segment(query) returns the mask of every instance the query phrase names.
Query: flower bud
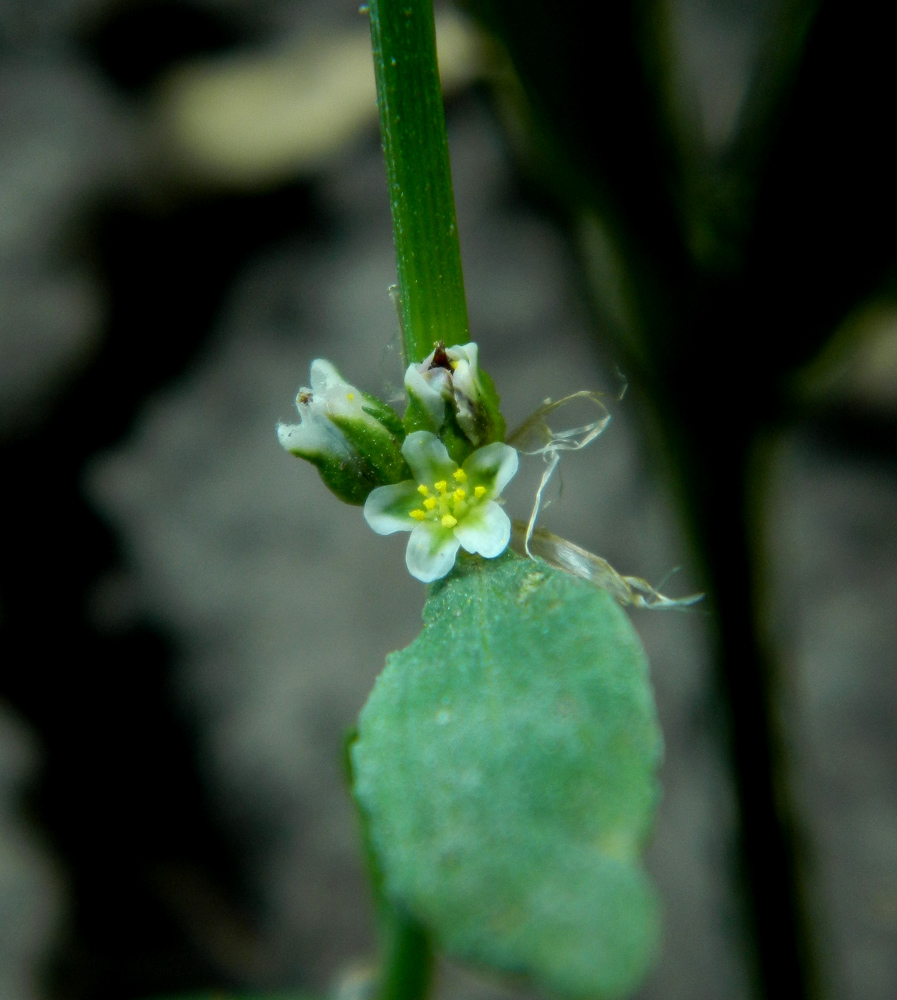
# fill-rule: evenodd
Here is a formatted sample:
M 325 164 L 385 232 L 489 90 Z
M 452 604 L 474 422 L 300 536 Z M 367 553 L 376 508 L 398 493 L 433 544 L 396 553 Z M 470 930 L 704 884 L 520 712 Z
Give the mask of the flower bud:
M 406 372 L 405 385 L 409 400 L 405 416 L 405 431 L 425 430 L 438 435 L 444 440 L 455 458 L 460 461 L 475 448 L 504 438 L 505 424 L 500 412 L 497 393 L 489 376 L 478 369 L 478 345 L 474 343 L 447 348 L 440 342 L 422 363 L 410 365 Z
M 295 425 L 279 424 L 278 439 L 286 450 L 309 461 L 317 467 L 324 482 L 332 492 L 347 503 L 361 505 L 374 488 L 406 480 L 411 473 L 400 450 L 406 433 L 395 411 L 381 400 L 350 385 L 329 361 L 318 359 L 311 364 L 311 388 L 302 388 L 296 398 L 301 423 Z

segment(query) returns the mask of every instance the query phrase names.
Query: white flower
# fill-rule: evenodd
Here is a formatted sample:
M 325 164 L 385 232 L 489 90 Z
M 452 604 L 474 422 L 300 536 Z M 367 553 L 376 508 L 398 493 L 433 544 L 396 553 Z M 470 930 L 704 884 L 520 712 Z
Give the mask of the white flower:
M 346 382 L 331 363 L 323 359 L 312 361 L 310 372 L 311 389 L 301 388 L 296 398 L 296 404 L 300 417 L 300 423 L 295 425 L 279 424 L 277 429 L 279 441 L 284 448 L 299 457 L 310 459 L 314 457 L 329 457 L 351 460 L 352 450 L 344 435 L 333 422 L 331 418 L 333 413 L 348 415 L 356 411 L 361 412 L 361 398 L 355 387 Z
M 318 359 L 312 362 L 310 374 L 311 389 L 302 388 L 296 398 L 300 424 L 280 424 L 277 429 L 279 441 L 285 449 L 317 466 L 324 482 L 337 496 L 349 503 L 361 504 L 374 487 L 401 479 L 409 473 L 399 448 L 405 431 L 398 415 L 382 401 L 348 383 L 328 360 Z
M 385 535 L 400 531 L 412 531 L 405 556 L 408 569 L 414 577 L 426 583 L 442 578 L 453 568 L 459 547 L 490 559 L 499 556 L 509 544 L 511 529 L 510 519 L 496 501 L 504 488 L 517 472 L 519 455 L 507 444 L 496 442 L 474 451 L 460 467 L 450 458 L 444 445 L 434 434 L 417 430 L 405 439 L 402 451 L 415 479 L 373 489 L 365 503 L 364 516 L 375 533 Z
M 481 440 L 480 431 L 477 425 L 476 407 L 481 399 L 478 364 L 478 345 L 474 342 L 446 348 L 441 343 L 422 363 L 409 365 L 405 375 L 405 387 L 410 397 L 415 397 L 428 417 L 434 431 L 440 431 L 445 417 L 445 403 L 452 403 L 458 424 L 466 436 L 475 444 Z

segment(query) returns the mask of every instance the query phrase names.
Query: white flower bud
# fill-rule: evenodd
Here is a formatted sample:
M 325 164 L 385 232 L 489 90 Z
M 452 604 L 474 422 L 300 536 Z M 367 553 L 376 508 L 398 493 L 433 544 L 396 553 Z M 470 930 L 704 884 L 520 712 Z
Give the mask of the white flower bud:
M 385 402 L 359 390 L 344 380 L 335 367 L 327 360 L 317 359 L 311 365 L 311 388 L 302 388 L 295 399 L 300 418 L 300 424 L 278 426 L 278 439 L 286 450 L 315 464 L 327 486 L 339 497 L 349 503 L 362 504 L 373 488 L 402 480 L 408 475 L 408 468 L 401 453 L 404 430 L 397 414 Z

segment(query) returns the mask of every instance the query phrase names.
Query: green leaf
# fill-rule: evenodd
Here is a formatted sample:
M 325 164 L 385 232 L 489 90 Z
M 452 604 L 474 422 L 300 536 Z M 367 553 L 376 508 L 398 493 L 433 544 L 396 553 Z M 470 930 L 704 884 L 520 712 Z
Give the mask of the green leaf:
M 509 552 L 497 560 L 464 559 L 447 579 L 433 586 L 424 611 L 425 630 L 407 649 L 391 655 L 359 719 L 359 736 L 352 749 L 356 797 L 364 813 L 388 897 L 434 934 L 438 946 L 454 956 L 531 979 L 538 986 L 571 998 L 617 997 L 636 987 L 657 951 L 659 924 L 656 897 L 639 857 L 651 830 L 659 793 L 656 772 L 663 751 L 643 650 L 626 616 L 609 595 L 576 578 Z

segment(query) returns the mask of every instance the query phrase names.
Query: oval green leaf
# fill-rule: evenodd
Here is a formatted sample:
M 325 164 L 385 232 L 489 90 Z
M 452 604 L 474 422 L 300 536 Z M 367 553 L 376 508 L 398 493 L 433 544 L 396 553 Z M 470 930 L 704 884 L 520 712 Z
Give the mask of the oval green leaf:
M 424 610 L 424 630 L 408 648 L 391 655 L 361 714 L 358 738 L 352 748 L 355 790 L 389 899 L 430 930 L 439 948 L 460 959 L 523 977 L 548 991 L 577 1000 L 623 996 L 637 986 L 656 953 L 659 936 L 658 902 L 641 860 L 659 798 L 657 772 L 663 750 L 644 652 L 625 614 L 607 593 L 546 565 L 508 553 L 496 560 L 467 559 L 432 589 Z

